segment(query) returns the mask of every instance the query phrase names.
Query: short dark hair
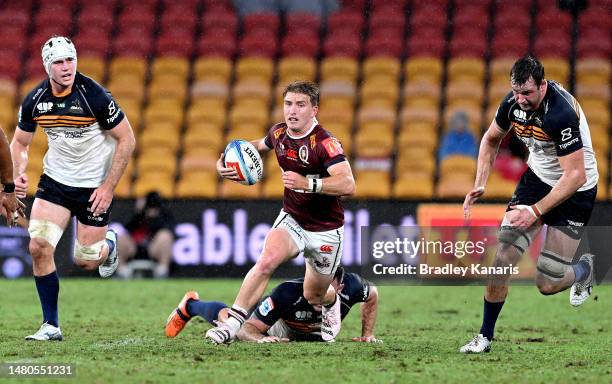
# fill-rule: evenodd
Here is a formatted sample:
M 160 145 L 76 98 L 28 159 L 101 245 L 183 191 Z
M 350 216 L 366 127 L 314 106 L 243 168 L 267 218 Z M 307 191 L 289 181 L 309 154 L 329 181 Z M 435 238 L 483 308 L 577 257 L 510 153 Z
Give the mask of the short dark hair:
M 338 284 L 342 284 L 344 278 L 345 272 L 344 268 L 342 266 L 338 266 L 334 275 L 334 280 L 337 280 Z
M 526 55 L 515 62 L 510 72 L 510 78 L 512 82 L 518 85 L 524 84 L 532 77 L 536 85 L 540 85 L 545 77 L 545 72 L 542 63 L 535 57 L 530 55 Z
M 310 99 L 312 106 L 319 106 L 319 89 L 318 85 L 310 81 L 294 81 L 288 85 L 285 89 L 283 93 L 283 99 L 288 92 L 294 93 L 298 93 L 307 95 Z

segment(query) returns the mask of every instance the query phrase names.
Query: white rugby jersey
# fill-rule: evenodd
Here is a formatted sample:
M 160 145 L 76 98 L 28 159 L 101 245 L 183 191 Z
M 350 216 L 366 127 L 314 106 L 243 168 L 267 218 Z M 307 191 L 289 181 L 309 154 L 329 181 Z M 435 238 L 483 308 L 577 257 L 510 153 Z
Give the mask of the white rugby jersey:
M 504 98 L 497 111 L 495 118 L 496 123 L 504 130 L 514 129 L 515 134 L 528 148 L 530 153 L 527 164 L 540 180 L 553 187 L 564 173 L 558 158 L 569 154 L 582 148 L 584 152 L 584 162 L 587 182 L 577 190 L 582 191 L 590 189 L 596 186 L 598 181 L 598 170 L 587 121 L 579 104 L 574 97 L 555 81 L 548 81 L 547 92 L 539 108 L 534 111 L 526 111 L 522 110 L 511 92 Z
M 25 97 L 19 111 L 18 128 L 28 132 L 35 132 L 36 126 L 40 125 L 48 136 L 48 150 L 44 158 L 43 172 L 53 179 L 63 184 L 74 187 L 97 188 L 103 183 L 109 172 L 117 141 L 105 131 L 112 129 L 123 120 L 124 114 L 109 92 L 92 79 L 77 72 L 72 90 L 67 94 L 55 96 L 52 92 L 49 79 L 44 80 Z

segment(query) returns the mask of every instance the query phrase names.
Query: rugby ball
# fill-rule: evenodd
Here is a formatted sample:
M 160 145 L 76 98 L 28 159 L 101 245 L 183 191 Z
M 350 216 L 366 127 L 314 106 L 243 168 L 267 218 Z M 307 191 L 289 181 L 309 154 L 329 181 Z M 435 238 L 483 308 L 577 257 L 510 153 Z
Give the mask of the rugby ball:
M 230 168 L 234 168 L 237 172 L 240 180 L 235 180 L 244 185 L 254 185 L 262 179 L 263 175 L 263 162 L 258 151 L 250 142 L 243 140 L 232 140 L 225 149 L 224 154 L 225 167 Z

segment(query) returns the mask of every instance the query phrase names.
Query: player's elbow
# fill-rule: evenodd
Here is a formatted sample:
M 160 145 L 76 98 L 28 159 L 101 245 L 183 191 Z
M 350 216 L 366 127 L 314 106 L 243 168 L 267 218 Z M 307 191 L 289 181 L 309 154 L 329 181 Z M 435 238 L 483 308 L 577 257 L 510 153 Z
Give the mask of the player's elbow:
M 355 194 L 356 190 L 355 182 L 353 177 L 351 176 L 353 175 L 347 175 L 346 177 L 346 181 L 344 184 L 344 189 L 342 195 L 345 196 L 352 196 Z

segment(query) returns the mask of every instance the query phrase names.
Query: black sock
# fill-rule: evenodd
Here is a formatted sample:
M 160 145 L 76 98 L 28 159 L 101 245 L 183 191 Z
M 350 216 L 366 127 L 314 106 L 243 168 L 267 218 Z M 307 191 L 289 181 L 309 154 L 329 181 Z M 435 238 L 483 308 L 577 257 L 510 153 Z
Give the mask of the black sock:
M 59 277 L 58 279 L 57 271 L 54 271 L 49 274 L 44 276 L 34 276 L 37 289 L 43 313 L 43 322 L 46 322 L 56 327 L 59 327 L 58 314 Z
M 483 320 L 481 328 L 480 333 L 484 336 L 489 340 L 493 340 L 495 324 L 497 320 L 499 314 L 503 306 L 505 301 L 493 303 L 494 302 L 488 302 L 485 297 L 484 301 Z
M 214 325 L 214 321 L 218 319 L 218 315 L 220 310 L 228 307 L 225 303 L 220 302 L 210 301 L 188 300 L 186 308 L 189 316 L 199 316 L 207 320 L 209 323 Z

